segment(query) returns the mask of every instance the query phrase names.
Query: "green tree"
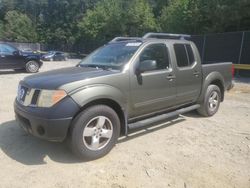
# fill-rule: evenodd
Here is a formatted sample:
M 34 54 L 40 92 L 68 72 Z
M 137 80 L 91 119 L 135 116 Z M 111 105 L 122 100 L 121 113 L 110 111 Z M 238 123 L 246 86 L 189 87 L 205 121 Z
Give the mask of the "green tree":
M 199 7 L 198 0 L 178 0 L 174 1 L 171 1 L 170 5 L 163 8 L 162 13 L 160 19 L 160 23 L 162 31 L 166 32 L 181 33 L 187 33 L 192 34 L 201 32 L 200 31 L 201 25 L 199 25 L 200 23 L 201 17 Z
M 156 30 L 157 26 L 152 10 L 147 1 L 143 0 L 131 0 L 127 1 L 119 0 L 104 0 L 96 4 L 95 9 L 88 10 L 83 18 L 78 25 L 80 30 L 83 37 L 88 37 L 94 40 L 106 41 L 116 36 L 122 35 L 123 36 L 140 36 L 146 32 Z
M 0 20 L 0 40 L 3 39 L 4 39 L 4 33 L 3 24 Z
M 250 30 L 250 0 L 244 0 L 167 0 L 71 0 L 0 0 L 0 38 L 5 39 L 19 41 L 26 41 L 30 42 L 35 41 L 46 44 L 52 49 L 83 51 L 82 50 L 88 51 L 116 36 L 141 36 L 145 33 L 151 31 L 196 34 L 233 31 Z
M 153 9 L 153 14 L 154 12 L 155 17 L 159 17 L 161 14 L 163 8 L 169 5 L 170 1 L 171 0 L 148 0 L 149 3 Z
M 154 17 L 153 11 L 149 4 L 144 0 L 133 0 L 129 6 L 128 11 L 125 11 L 124 14 L 124 18 L 122 19 L 126 18 L 126 22 L 127 34 L 133 36 L 141 36 L 147 32 L 157 31 L 159 30 L 158 26 Z
M 35 27 L 33 25 L 31 20 L 27 15 L 20 13 L 16 11 L 8 11 L 5 16 L 4 20 L 5 24 L 4 29 L 4 38 L 7 40 L 19 42 L 36 42 L 36 38 L 37 39 Z
M 162 30 L 168 32 L 187 33 L 191 34 L 212 33 L 221 32 L 236 31 L 250 29 L 249 25 L 250 15 L 249 11 L 250 6 L 250 2 L 247 0 L 240 0 L 238 1 L 232 0 L 176 0 L 170 2 L 169 6 L 165 6 L 162 11 L 160 19 L 160 23 Z

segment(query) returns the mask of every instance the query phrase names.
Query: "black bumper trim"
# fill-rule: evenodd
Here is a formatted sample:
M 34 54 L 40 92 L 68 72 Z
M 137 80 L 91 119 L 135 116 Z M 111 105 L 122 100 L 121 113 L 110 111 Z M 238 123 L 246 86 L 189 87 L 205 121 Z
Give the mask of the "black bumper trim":
M 75 113 L 76 112 L 72 112 L 72 117 L 64 116 L 61 113 L 62 117 L 67 117 L 65 118 L 53 118 L 49 117 L 49 118 L 45 115 L 48 113 L 42 114 L 38 117 L 37 113 L 32 113 L 32 107 L 29 107 L 29 110 L 26 109 L 28 108 L 21 105 L 16 101 L 15 100 L 14 107 L 14 108 L 16 119 L 21 127 L 27 132 L 32 135 L 39 138 L 51 141 L 59 141 L 59 142 L 63 141 L 66 137 L 72 120 Z

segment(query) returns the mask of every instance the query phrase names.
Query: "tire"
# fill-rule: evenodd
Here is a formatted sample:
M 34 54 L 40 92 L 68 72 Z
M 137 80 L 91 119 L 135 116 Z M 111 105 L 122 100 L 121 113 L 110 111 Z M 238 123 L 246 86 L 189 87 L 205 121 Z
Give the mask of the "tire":
M 120 134 L 120 121 L 118 116 L 116 112 L 111 108 L 107 106 L 103 105 L 97 105 L 88 108 L 82 112 L 73 120 L 69 139 L 72 152 L 76 155 L 81 159 L 88 160 L 93 160 L 102 157 L 108 153 L 115 145 Z
M 25 66 L 25 68 L 26 72 L 31 73 L 35 73 L 39 71 L 40 66 L 38 62 L 33 60 L 29 61 L 28 61 Z
M 200 108 L 197 110 L 199 114 L 200 114 L 206 117 L 213 116 L 218 110 L 220 105 L 221 99 L 221 92 L 219 87 L 215 85 L 209 85 L 207 89 L 203 103 L 202 103 Z

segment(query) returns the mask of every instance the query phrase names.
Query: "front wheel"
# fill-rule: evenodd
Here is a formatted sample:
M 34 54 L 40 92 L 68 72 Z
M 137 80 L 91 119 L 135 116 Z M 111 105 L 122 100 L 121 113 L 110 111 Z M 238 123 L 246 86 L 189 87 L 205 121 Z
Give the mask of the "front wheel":
M 70 145 L 72 150 L 76 155 L 82 159 L 93 160 L 101 157 L 107 154 L 115 145 L 120 134 L 120 121 L 118 116 L 116 112 L 111 108 L 105 105 L 97 105 L 88 108 L 79 114 L 74 120 L 72 126 L 70 138 Z
M 220 105 L 221 99 L 221 92 L 219 87 L 215 85 L 209 85 L 206 92 L 203 103 L 202 103 L 200 108 L 197 110 L 199 114 L 200 114 L 206 117 L 212 116 L 217 112 Z
M 27 62 L 25 67 L 26 71 L 26 72 L 30 73 L 34 73 L 38 72 L 39 68 L 40 68 L 39 63 L 33 60 Z

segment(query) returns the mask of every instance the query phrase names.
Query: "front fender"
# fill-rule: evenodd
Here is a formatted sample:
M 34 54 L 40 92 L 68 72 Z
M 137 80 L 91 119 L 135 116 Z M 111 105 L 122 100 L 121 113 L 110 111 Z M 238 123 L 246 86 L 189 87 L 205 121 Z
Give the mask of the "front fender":
M 82 107 L 87 104 L 95 100 L 102 99 L 109 99 L 114 101 L 119 104 L 123 111 L 126 111 L 127 101 L 126 93 L 125 95 L 122 91 L 115 87 L 109 85 L 95 84 L 96 85 L 92 85 L 81 88 L 74 91 L 70 93 L 69 94 L 80 107 Z

